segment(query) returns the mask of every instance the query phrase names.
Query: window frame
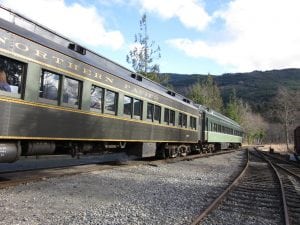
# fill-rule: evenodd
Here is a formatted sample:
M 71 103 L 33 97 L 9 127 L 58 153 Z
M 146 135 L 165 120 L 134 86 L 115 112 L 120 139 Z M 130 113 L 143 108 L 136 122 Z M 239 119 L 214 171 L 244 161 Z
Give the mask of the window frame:
M 133 106 L 132 113 L 132 118 L 139 120 L 142 120 L 143 116 L 143 101 L 139 99 L 135 98 L 133 98 L 132 108 Z M 140 111 L 139 109 L 140 114 L 138 115 L 135 114 L 136 107 L 135 102 L 136 101 L 140 102 Z
M 21 90 L 17 92 L 18 93 L 6 91 L 4 90 L 0 90 L 0 95 L 5 96 L 22 99 L 24 99 L 26 86 L 27 73 L 28 69 L 28 62 L 22 61 L 18 59 L 12 58 L 2 54 L 1 53 L 0 58 L 2 58 L 7 59 L 9 61 L 13 61 L 18 64 L 23 66 L 23 73 L 20 75 L 21 79 L 20 85 L 17 88 Z M 4 68 L 3 68 L 6 74 L 6 76 L 8 76 L 7 74 L 7 70 L 4 65 Z M 7 82 L 9 86 L 13 86 L 8 82 Z M 7 77 L 5 78 L 7 79 Z
M 66 107 L 74 108 L 77 109 L 81 109 L 82 93 L 82 81 L 68 76 L 62 75 L 62 80 L 60 90 L 60 96 L 59 94 L 60 101 L 60 105 Z M 68 79 L 78 81 L 78 94 L 77 98 L 78 104 L 65 103 L 63 100 L 63 98 L 64 90 L 63 90 L 66 79 Z
M 118 101 L 119 93 L 111 90 L 109 89 L 105 89 L 104 94 L 104 107 L 103 105 L 104 109 L 103 112 L 106 114 L 117 115 L 118 109 Z M 107 108 L 107 93 L 110 92 L 115 94 L 114 103 L 115 107 L 115 111 L 109 110 Z
M 99 86 L 92 84 L 91 89 L 94 87 L 100 89 L 101 89 L 101 102 L 100 109 L 92 107 L 91 106 L 92 101 L 90 101 L 90 111 L 98 112 L 103 113 L 104 107 L 104 95 L 105 89 Z M 90 100 L 92 97 L 91 91 L 90 90 Z

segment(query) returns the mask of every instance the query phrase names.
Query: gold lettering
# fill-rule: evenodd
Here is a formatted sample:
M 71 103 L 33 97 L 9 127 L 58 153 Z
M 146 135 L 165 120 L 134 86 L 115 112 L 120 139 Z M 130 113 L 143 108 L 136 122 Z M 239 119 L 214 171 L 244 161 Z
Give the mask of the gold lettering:
M 62 65 L 62 64 L 64 61 L 64 60 L 55 56 L 52 56 L 53 59 L 55 59 L 55 63 Z
M 47 59 L 46 56 L 47 58 L 47 53 L 41 51 L 36 49 L 35 52 L 36 50 L 35 56 L 42 57 L 40 58 Z
M 71 63 L 73 62 L 68 62 L 68 67 L 72 69 L 77 71 L 78 69 L 78 65 Z
M 0 42 L 4 44 L 6 44 L 6 41 L 9 39 L 5 37 L 1 38 L 0 36 Z
M 95 71 L 94 78 L 97 78 L 101 80 L 102 78 L 102 74 L 99 74 L 96 72 Z
M 29 51 L 29 50 L 28 46 L 25 45 L 21 43 L 15 43 L 15 47 L 23 51 Z
M 83 73 L 88 75 L 91 76 L 92 75 L 92 71 L 89 69 L 83 68 Z
M 105 81 L 108 82 L 113 83 L 113 79 L 108 77 L 105 77 Z

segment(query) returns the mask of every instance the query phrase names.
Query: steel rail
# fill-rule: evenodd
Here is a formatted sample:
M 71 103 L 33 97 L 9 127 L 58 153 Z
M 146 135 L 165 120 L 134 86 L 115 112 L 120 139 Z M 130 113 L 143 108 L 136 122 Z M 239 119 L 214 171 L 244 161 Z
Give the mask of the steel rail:
M 284 162 L 290 165 L 292 165 L 298 168 L 300 168 L 300 164 L 298 164 L 292 161 L 288 161 L 277 157 L 266 153 L 267 152 L 259 151 L 266 156 L 276 160 Z
M 288 165 L 291 165 L 296 167 L 299 168 L 299 166 L 294 164 L 295 163 L 290 163 L 289 161 L 283 160 L 276 157 L 270 155 L 260 151 L 259 152 L 265 156 L 270 158 L 276 160 L 284 162 Z M 300 180 L 300 176 L 297 174 L 296 174 L 288 169 L 283 167 L 284 166 L 279 165 L 278 163 L 274 162 L 273 164 L 286 172 Z
M 217 207 L 228 194 L 233 188 L 244 174 L 248 167 L 249 163 L 249 151 L 250 150 L 246 149 L 247 153 L 247 160 L 245 166 L 238 176 L 234 179 L 234 181 L 226 188 L 224 192 L 220 195 L 196 218 L 194 220 L 191 224 L 192 225 L 196 225 L 200 223 L 200 221 L 204 219 L 211 211 Z
M 279 180 L 281 192 L 283 207 L 284 213 L 285 225 L 290 225 L 289 217 L 288 213 L 288 209 L 286 199 L 283 183 L 277 170 L 271 161 L 266 158 L 262 153 L 255 148 L 254 148 L 262 157 L 265 161 L 267 161 L 270 166 L 271 166 L 274 171 L 276 175 L 278 180 Z

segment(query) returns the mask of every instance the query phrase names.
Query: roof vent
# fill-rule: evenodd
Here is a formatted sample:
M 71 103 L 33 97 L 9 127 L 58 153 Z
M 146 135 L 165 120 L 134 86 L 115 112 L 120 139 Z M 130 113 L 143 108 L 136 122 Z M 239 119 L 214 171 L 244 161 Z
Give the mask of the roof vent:
M 135 74 L 131 74 L 131 77 L 134 79 L 139 80 L 137 81 L 142 81 L 142 76 Z
M 175 96 L 176 95 L 175 92 L 173 92 L 169 90 L 168 89 L 167 94 L 168 94 L 172 96 Z
M 70 43 L 68 47 L 70 49 L 80 54 L 85 55 L 86 53 L 86 49 L 81 46 L 74 43 Z
M 183 101 L 189 104 L 190 104 L 190 100 L 186 99 L 183 99 Z

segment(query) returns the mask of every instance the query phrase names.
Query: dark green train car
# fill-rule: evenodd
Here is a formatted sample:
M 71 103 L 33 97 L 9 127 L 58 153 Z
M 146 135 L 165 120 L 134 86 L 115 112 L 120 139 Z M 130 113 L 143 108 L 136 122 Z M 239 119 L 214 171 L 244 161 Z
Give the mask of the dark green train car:
M 174 149 L 179 149 L 183 153 L 188 152 L 191 146 L 199 141 L 198 119 L 198 110 L 190 100 L 119 65 L 34 22 L 4 8 L 0 6 L 0 125 L 0 162 L 13 162 L 21 155 L 51 154 L 55 152 L 69 151 L 73 153 L 97 151 L 109 148 L 124 149 L 128 148 L 135 149 L 134 155 L 148 156 L 167 151 L 171 156 Z

